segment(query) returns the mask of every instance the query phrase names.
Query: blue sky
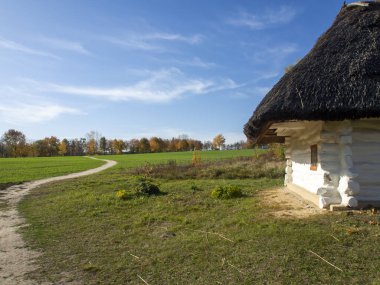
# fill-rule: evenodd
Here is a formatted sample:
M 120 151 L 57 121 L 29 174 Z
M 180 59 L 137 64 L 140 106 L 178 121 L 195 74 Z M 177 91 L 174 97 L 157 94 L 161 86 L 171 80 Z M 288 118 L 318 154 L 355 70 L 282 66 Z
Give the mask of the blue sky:
M 183 134 L 203 140 L 211 139 L 218 133 L 224 134 L 229 143 L 245 138 L 242 129 L 258 103 L 283 74 L 286 66 L 295 62 L 309 51 L 319 37 L 332 23 L 341 6 L 343 1 L 322 0 L 318 1 L 235 1 L 209 0 L 205 1 L 151 0 L 122 1 L 116 0 L 33 0 L 0 0 L 0 134 L 11 128 L 23 131 L 30 140 L 52 135 L 69 138 L 82 137 L 91 130 L 95 130 L 109 138 L 132 138 L 157 136 L 169 138 Z

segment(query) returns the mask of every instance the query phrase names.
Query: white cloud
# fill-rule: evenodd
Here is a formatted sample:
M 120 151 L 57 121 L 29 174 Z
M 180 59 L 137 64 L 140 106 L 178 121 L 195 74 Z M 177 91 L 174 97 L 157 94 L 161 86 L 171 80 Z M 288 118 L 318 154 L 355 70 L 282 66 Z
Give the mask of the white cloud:
M 203 39 L 203 36 L 198 34 L 190 36 L 186 36 L 179 34 L 159 33 L 155 33 L 151 34 L 148 34 L 142 37 L 142 39 L 151 40 L 156 40 L 173 41 L 184 42 L 190 44 L 196 44 L 200 43 Z
M 40 37 L 40 41 L 48 45 L 53 48 L 58 49 L 65 50 L 82 54 L 87 55 L 91 54 L 90 53 L 81 43 L 60 39 L 44 37 Z
M 263 71 L 259 71 L 261 72 L 257 74 L 252 82 L 255 83 L 259 82 L 263 80 L 266 80 L 275 78 L 280 75 L 278 71 L 271 70 L 267 71 L 262 70 Z
M 183 65 L 189 66 L 198 67 L 202 68 L 207 69 L 217 66 L 215 63 L 211 62 L 207 62 L 202 60 L 198 57 L 193 57 L 192 59 L 188 60 L 173 60 L 172 62 Z
M 253 51 L 252 59 L 256 61 L 257 62 L 268 62 L 269 60 L 276 61 L 282 61 L 289 55 L 294 53 L 299 50 L 298 49 L 297 45 L 292 43 L 288 44 L 282 44 L 272 45 L 272 47 L 264 46 L 256 47 Z
M 294 18 L 296 14 L 296 10 L 294 8 L 286 6 L 282 6 L 275 10 L 269 10 L 260 15 L 256 14 L 251 14 L 245 11 L 241 11 L 237 18 L 227 20 L 229 21 L 226 22 L 232 25 L 247 27 L 254 30 L 258 30 L 262 29 L 278 24 L 282 24 L 290 22 Z
M 150 102 L 167 102 L 184 96 L 188 94 L 202 94 L 240 87 L 234 81 L 230 79 L 212 80 L 196 79 L 188 77 L 178 69 L 174 68 L 170 68 L 153 72 L 146 78 L 128 86 L 123 86 L 106 88 L 94 86 L 82 86 L 64 85 L 52 83 L 35 82 L 30 81 L 39 92 L 49 92 L 69 94 L 100 98 L 116 101 L 127 101 L 132 100 Z
M 203 40 L 203 36 L 198 34 L 194 35 L 187 36 L 179 34 L 161 33 L 152 33 L 148 34 L 130 34 L 125 36 L 115 37 L 116 36 L 108 37 L 103 37 L 102 39 L 110 43 L 114 44 L 131 49 L 147 51 L 163 52 L 168 50 L 163 46 L 164 42 L 180 42 L 193 45 L 198 44 Z
M 53 54 L 46 52 L 30 48 L 26 46 L 20 44 L 13 41 L 8 40 L 3 38 L 0 38 L 0 48 L 11 50 L 27 54 L 40 56 L 47 57 L 55 59 L 60 59 L 59 57 Z
M 103 41 L 104 40 L 110 43 L 123 47 L 136 50 L 151 51 L 156 51 L 160 52 L 164 51 L 164 48 L 158 45 L 150 43 L 148 43 L 142 39 L 137 37 L 103 37 Z
M 8 103 L 0 106 L 0 121 L 1 121 L 13 124 L 30 123 L 37 123 L 54 119 L 59 116 L 65 114 L 78 114 L 81 112 L 76 109 L 63 106 L 56 104 L 45 103 L 37 104 L 26 104 L 18 103 L 12 104 Z
M 271 87 L 267 87 L 251 85 L 245 90 L 243 90 L 231 93 L 231 98 L 236 99 L 245 99 L 255 97 L 263 98 L 271 89 Z

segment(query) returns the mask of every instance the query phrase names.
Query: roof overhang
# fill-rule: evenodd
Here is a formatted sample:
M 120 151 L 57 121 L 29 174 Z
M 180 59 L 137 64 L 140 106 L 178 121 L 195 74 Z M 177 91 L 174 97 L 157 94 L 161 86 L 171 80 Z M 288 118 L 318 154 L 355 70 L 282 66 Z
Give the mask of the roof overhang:
M 277 143 L 284 143 L 285 141 L 285 137 L 279 136 L 277 134 L 277 128 L 273 128 L 272 125 L 276 123 L 274 122 L 268 122 L 261 130 L 261 131 L 254 142 L 260 144 Z

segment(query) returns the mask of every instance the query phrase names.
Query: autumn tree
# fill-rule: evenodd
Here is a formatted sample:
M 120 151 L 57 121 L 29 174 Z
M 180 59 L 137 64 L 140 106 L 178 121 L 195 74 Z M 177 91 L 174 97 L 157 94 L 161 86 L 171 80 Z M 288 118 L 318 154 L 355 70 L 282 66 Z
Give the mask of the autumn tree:
M 217 134 L 214 138 L 212 144 L 212 146 L 216 149 L 221 150 L 225 143 L 225 139 L 223 135 L 221 134 Z
M 190 150 L 188 141 L 186 140 L 188 139 L 181 139 L 179 140 L 178 149 L 180 151 L 186 151 Z
M 86 152 L 88 155 L 92 155 L 96 154 L 97 150 L 97 144 L 95 139 L 93 138 L 89 138 L 91 139 L 87 140 Z
M 68 148 L 68 155 L 75 156 L 79 156 L 84 155 L 85 149 L 87 144 L 85 138 L 81 138 L 79 139 L 74 139 L 69 141 Z
M 139 140 L 135 139 L 132 139 L 128 141 L 129 152 L 131 153 L 135 153 L 139 152 L 139 147 L 140 143 Z
M 168 146 L 168 151 L 174 152 L 177 151 L 177 139 L 173 138 L 172 138 L 169 143 Z
M 34 148 L 35 148 L 37 152 L 37 156 L 45 156 L 43 157 L 50 156 L 54 156 L 58 155 L 59 147 L 60 142 L 58 138 L 54 136 L 50 136 L 52 137 L 45 137 L 44 139 L 36 141 L 34 144 Z
M 191 150 L 201 150 L 203 146 L 202 142 L 198 140 L 190 139 L 188 141 L 190 151 Z
M 122 154 L 125 147 L 125 145 L 124 141 L 120 139 L 118 140 L 119 139 L 114 139 L 112 142 L 112 148 L 115 152 L 117 154 Z
M 3 135 L 1 140 L 4 145 L 6 154 L 11 157 L 16 157 L 25 156 L 26 154 L 26 139 L 25 135 L 21 132 L 13 129 L 11 129 L 6 132 Z
M 43 139 L 35 141 L 32 146 L 34 154 L 37 156 L 45 157 L 54 156 L 58 155 L 59 147 L 60 142 L 58 138 L 54 136 L 50 136 L 52 137 L 46 137 Z
M 150 147 L 150 151 L 153 152 L 162 152 L 166 150 L 166 144 L 164 140 L 160 138 L 156 137 L 151 137 L 149 141 Z
M 65 156 L 68 152 L 69 145 L 69 141 L 67 139 L 63 139 L 59 145 L 58 150 L 58 154 L 62 156 Z
M 86 149 L 87 154 L 92 155 L 98 153 L 99 147 L 99 143 L 101 135 L 96 131 L 90 131 L 90 132 L 86 134 L 87 147 Z
M 142 153 L 146 153 L 150 152 L 150 147 L 149 140 L 146 138 L 141 138 L 139 144 L 139 152 Z
M 6 157 L 6 148 L 4 143 L 0 141 L 0 157 Z

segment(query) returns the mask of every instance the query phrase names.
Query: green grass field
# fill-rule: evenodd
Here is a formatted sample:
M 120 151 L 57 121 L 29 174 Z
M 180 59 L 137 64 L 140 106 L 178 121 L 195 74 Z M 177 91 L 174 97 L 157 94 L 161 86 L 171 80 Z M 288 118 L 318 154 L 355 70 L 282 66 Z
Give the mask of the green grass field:
M 30 276 L 40 283 L 47 280 L 54 283 L 76 281 L 86 284 L 144 284 L 140 277 L 150 284 L 380 284 L 380 258 L 378 247 L 380 236 L 380 215 L 370 211 L 352 214 L 326 212 L 320 215 L 302 219 L 288 217 L 276 218 L 272 212 L 288 207 L 263 202 L 260 194 L 264 189 L 281 186 L 282 179 L 261 178 L 257 179 L 155 179 L 165 195 L 153 197 L 137 197 L 127 200 L 116 198 L 116 190 L 129 189 L 133 180 L 127 170 L 145 163 L 162 162 L 175 158 L 191 159 L 191 153 L 128 155 L 111 157 L 119 161 L 120 165 L 93 176 L 47 185 L 34 190 L 20 204 L 19 209 L 30 226 L 23 229 L 23 234 L 29 245 L 44 252 L 38 260 L 41 267 Z M 243 191 L 245 197 L 229 200 L 216 200 L 210 197 L 211 190 L 218 185 L 238 185 Z M 315 252 L 342 270 L 338 270 L 315 256 L 311 251 Z M 224 152 L 211 152 L 209 158 L 223 158 Z
M 105 163 L 104 162 L 91 159 L 84 157 L 40 157 L 36 158 L 0 158 L 0 189 L 3 189 L 10 185 L 17 184 L 22 182 L 63 175 L 81 171 L 97 167 Z
M 115 167 L 122 168 L 129 168 L 138 167 L 147 164 L 157 164 L 166 163 L 171 160 L 175 160 L 178 164 L 185 163 L 191 163 L 193 155 L 193 152 L 189 151 L 190 152 L 179 152 L 159 153 L 137 154 L 116 155 L 98 156 L 96 157 L 100 158 L 105 157 L 103 158 L 114 160 L 120 163 Z M 246 150 L 235 150 L 213 151 L 207 151 L 197 152 L 201 157 L 201 161 L 207 161 L 220 160 L 239 157 L 244 157 L 251 156 L 265 152 L 264 150 L 244 149 Z

